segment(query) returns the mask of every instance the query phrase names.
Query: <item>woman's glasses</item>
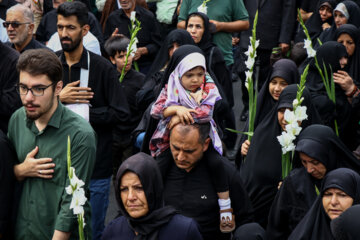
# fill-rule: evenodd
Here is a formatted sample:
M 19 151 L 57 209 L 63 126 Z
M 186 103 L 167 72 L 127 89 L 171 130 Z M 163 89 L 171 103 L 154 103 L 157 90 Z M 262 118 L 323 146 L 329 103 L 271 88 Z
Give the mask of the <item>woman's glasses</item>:
M 5 21 L 7 22 L 3 22 L 4 29 L 5 28 L 7 28 L 11 25 L 12 28 L 17 28 L 21 25 L 24 24 L 28 24 L 31 22 L 26 22 L 22 23 L 17 21 Z

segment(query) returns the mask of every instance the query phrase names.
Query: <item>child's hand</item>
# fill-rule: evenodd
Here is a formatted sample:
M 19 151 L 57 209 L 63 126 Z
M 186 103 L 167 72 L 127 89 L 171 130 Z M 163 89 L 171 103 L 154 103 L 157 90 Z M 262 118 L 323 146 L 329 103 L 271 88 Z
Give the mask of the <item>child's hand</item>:
M 179 117 L 182 124 L 190 124 L 194 123 L 193 117 L 191 116 L 191 112 L 197 113 L 196 112 L 196 110 L 187 108 L 182 106 L 177 106 L 176 113 L 177 116 Z
M 167 126 L 169 130 L 170 128 L 170 131 L 173 127 L 180 123 L 181 123 L 181 121 L 179 117 L 180 116 L 174 115 L 175 116 L 171 117 L 171 119 Z
M 199 90 L 194 93 L 193 94 L 191 91 L 190 96 L 193 97 L 196 102 L 200 105 L 202 100 L 203 91 L 201 89 Z

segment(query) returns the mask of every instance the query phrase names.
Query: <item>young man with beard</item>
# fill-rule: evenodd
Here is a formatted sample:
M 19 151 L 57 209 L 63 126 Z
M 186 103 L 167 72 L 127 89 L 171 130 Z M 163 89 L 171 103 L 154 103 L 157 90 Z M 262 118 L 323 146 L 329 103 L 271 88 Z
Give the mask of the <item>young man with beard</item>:
M 27 7 L 21 4 L 17 4 L 7 10 L 6 17 L 6 21 L 2 24 L 6 28 L 10 43 L 12 43 L 11 47 L 21 53 L 29 49 L 34 49 L 43 48 L 47 47 L 34 39 L 33 40 L 34 18 L 32 11 Z
M 58 53 L 63 66 L 63 77 L 64 87 L 60 94 L 60 101 L 80 111 L 75 110 L 87 118 L 97 134 L 98 139 L 95 168 L 90 185 L 92 213 L 93 239 L 99 239 L 104 228 L 104 223 L 106 212 L 112 172 L 112 130 L 115 125 L 126 125 L 129 115 L 129 110 L 126 98 L 121 87 L 116 71 L 108 60 L 87 50 L 83 46 L 82 39 L 89 30 L 88 19 L 88 13 L 86 7 L 83 3 L 75 1 L 76 2 L 66 2 L 60 5 L 57 10 L 58 15 L 57 26 L 59 35 L 63 50 Z
M 95 163 L 96 139 L 94 131 L 84 119 L 61 104 L 58 99 L 63 85 L 62 80 L 62 69 L 61 64 L 57 56 L 48 49 L 39 49 L 25 51 L 20 57 L 17 66 L 20 75 L 17 90 L 20 95 L 23 106 L 14 113 L 10 119 L 8 136 L 16 151 L 17 162 L 14 166 L 14 173 L 17 180 L 22 182 L 23 187 L 20 198 L 15 229 L 15 239 L 78 239 L 77 217 L 69 207 L 73 197 L 65 192 L 65 188 L 70 184 L 67 171 L 67 142 L 69 136 L 71 143 L 71 160 L 77 176 L 86 183 L 84 188 L 87 193 L 92 171 Z M 90 222 L 90 205 L 88 201 L 84 205 L 86 223 Z M 91 225 L 85 225 L 85 235 L 91 240 Z

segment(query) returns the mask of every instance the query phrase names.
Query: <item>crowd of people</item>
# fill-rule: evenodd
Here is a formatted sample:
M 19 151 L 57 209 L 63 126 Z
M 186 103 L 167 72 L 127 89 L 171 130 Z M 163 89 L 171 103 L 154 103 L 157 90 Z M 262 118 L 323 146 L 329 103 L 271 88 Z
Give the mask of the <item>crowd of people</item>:
M 0 239 L 51 239 L 55 240 L 78 239 L 84 234 L 86 239 L 189 239 L 219 240 L 262 239 L 320 240 L 359 239 L 360 169 L 360 2 L 348 0 L 124 0 L 2 0 L 0 7 Z M 290 157 L 292 171 L 284 177 L 284 150 L 278 139 L 283 132 L 290 132 L 290 125 L 299 131 L 292 140 L 294 145 Z M 255 21 L 258 44 L 252 77 L 256 89 L 248 89 L 249 73 L 248 49 Z M 116 218 L 105 226 L 111 186 L 114 187 L 119 211 Z M 289 122 L 289 115 L 299 100 L 307 115 L 301 121 Z M 249 95 L 257 92 L 256 111 L 249 111 Z M 74 182 L 82 189 L 72 189 L 78 194 L 84 189 L 84 199 L 68 193 Z M 235 101 L 241 93 L 242 113 L 235 110 Z M 242 135 L 228 130 L 240 125 Z M 83 231 L 81 221 L 82 217 L 86 220 Z M 305 82 L 304 88 L 300 89 L 300 81 Z

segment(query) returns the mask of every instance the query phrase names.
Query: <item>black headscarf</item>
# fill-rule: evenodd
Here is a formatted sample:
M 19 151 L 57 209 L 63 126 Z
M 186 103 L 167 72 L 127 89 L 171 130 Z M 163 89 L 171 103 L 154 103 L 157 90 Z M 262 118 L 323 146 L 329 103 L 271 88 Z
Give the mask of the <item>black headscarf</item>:
M 319 125 L 315 124 L 310 126 L 306 129 L 302 131 L 298 137 L 298 141 L 295 150 L 298 152 L 302 152 L 310 157 L 315 159 L 322 163 L 326 168 L 328 172 L 334 169 L 341 167 L 345 167 L 350 168 L 359 173 L 360 173 L 360 163 L 352 153 L 336 135 L 334 131 L 330 127 L 323 125 Z M 301 166 L 300 158 L 296 155 L 294 162 L 294 166 Z
M 202 18 L 204 26 L 204 32 L 201 39 L 199 43 L 197 43 L 197 46 L 203 50 L 205 54 L 214 46 L 216 45 L 212 43 L 212 30 L 214 30 L 214 26 L 209 22 L 209 20 L 208 16 L 204 14 L 199 12 L 196 12 L 194 13 L 189 14 L 186 20 L 185 25 L 187 27 L 189 19 L 192 17 L 197 16 L 201 18 Z
M 331 221 L 331 229 L 333 236 L 335 240 L 355 240 L 359 239 L 359 235 L 360 223 L 359 219 L 360 213 L 360 205 L 354 205 L 348 209 L 337 218 Z
M 296 64 L 292 60 L 286 59 L 280 59 L 272 66 L 272 70 L 263 86 L 262 87 L 258 95 L 256 112 L 254 124 L 254 130 L 257 126 L 265 117 L 272 109 L 275 106 L 276 102 L 271 95 L 269 91 L 269 85 L 271 81 L 274 77 L 280 77 L 284 79 L 288 84 L 288 85 L 295 84 L 299 83 L 300 77 Z M 249 124 L 247 119 L 244 129 L 244 133 L 248 131 Z M 242 135 L 240 143 L 242 143 L 247 139 L 247 135 Z
M 360 46 L 359 41 L 360 33 L 358 28 L 351 24 L 344 24 L 337 29 L 335 33 L 335 42 L 339 38 L 341 34 L 345 33 L 349 35 L 353 40 L 355 45 L 355 50 L 353 55 L 348 57 L 348 63 L 346 67 L 346 70 L 356 83 L 360 84 L 360 68 L 359 70 L 360 62 Z
M 340 2 L 344 4 L 349 14 L 349 19 L 347 19 L 347 24 L 352 24 L 356 26 L 356 27 L 360 27 L 360 7 L 354 2 L 349 0 L 345 0 L 347 1 Z M 335 22 L 333 22 L 332 27 L 322 32 L 318 39 L 320 39 L 322 43 L 324 43 L 328 41 L 332 41 L 333 40 L 335 36 L 335 32 L 337 28 Z M 316 47 L 317 48 L 319 45 Z
M 330 26 L 333 24 L 333 20 L 334 20 L 333 16 L 328 19 L 324 22 L 321 19 L 319 11 L 320 7 L 326 3 L 331 9 L 332 12 L 334 8 L 335 9 L 337 2 L 334 0 L 320 0 L 318 4 L 316 9 L 311 16 L 306 22 L 305 25 L 307 29 L 314 46 L 316 42 L 317 44 L 317 39 L 323 31 L 322 25 L 327 22 Z M 302 29 L 302 27 L 299 32 L 297 34 L 295 40 L 295 42 L 303 42 L 306 37 Z M 311 2 L 316 2 L 313 0 L 311 0 Z
M 163 190 L 163 184 L 161 174 L 156 162 L 152 157 L 144 153 L 138 153 L 124 161 L 117 172 L 115 193 L 117 201 L 123 216 L 126 217 L 131 228 L 139 234 L 134 238 L 137 240 L 158 240 L 158 232 L 161 226 L 169 222 L 172 217 L 176 214 L 176 210 L 173 208 L 168 206 L 164 207 Z M 132 218 L 125 209 L 120 196 L 120 191 L 121 179 L 124 174 L 129 171 L 135 173 L 139 178 L 144 190 L 149 208 L 149 211 L 147 215 L 139 218 Z
M 322 198 L 325 191 L 330 188 L 336 188 L 341 190 L 351 197 L 353 198 L 353 204 L 360 204 L 360 177 L 357 173 L 350 169 L 344 168 L 339 168 L 328 173 L 324 178 L 321 190 L 320 195 L 316 200 L 311 208 L 292 233 L 289 238 L 289 240 L 330 240 L 334 239 L 331 232 L 330 227 L 330 219 L 324 209 L 322 202 Z
M 281 180 L 281 156 L 282 154 L 281 147 L 277 139 L 277 136 L 281 135 L 282 129 L 278 122 L 278 109 L 282 107 L 292 107 L 293 100 L 296 98 L 297 89 L 297 85 L 293 84 L 285 88 L 280 95 L 278 103 L 275 106 L 257 127 L 254 133 L 246 159 L 242 164 L 240 169 L 240 173 L 250 197 L 255 211 L 255 216 L 260 223 L 265 226 L 269 210 L 273 200 L 277 192 L 277 188 L 278 184 Z M 303 121 L 301 125 L 302 129 L 304 129 L 310 125 L 315 124 L 320 122 L 319 117 L 311 101 L 310 92 L 305 88 L 303 95 L 304 99 L 302 106 L 307 106 L 307 111 L 308 119 Z

